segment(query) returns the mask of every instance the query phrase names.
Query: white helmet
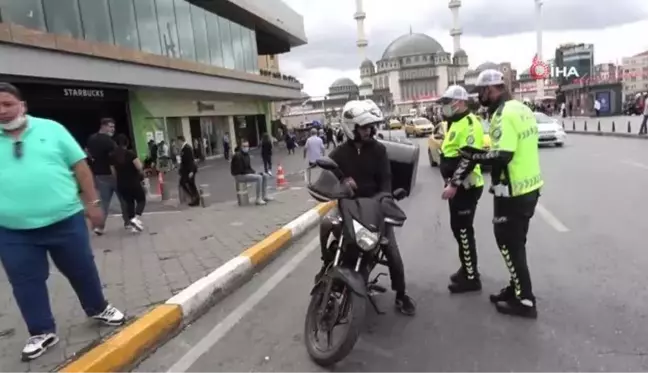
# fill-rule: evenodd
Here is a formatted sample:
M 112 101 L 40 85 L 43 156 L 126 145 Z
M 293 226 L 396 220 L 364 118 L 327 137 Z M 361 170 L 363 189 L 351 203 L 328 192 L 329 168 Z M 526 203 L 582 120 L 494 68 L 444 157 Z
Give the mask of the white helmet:
M 478 87 L 492 86 L 501 85 L 505 85 L 504 79 L 504 75 L 500 71 L 493 69 L 486 69 L 479 74 L 476 81 L 475 85 Z
M 361 101 L 357 100 L 353 100 L 346 103 L 342 111 L 342 121 L 341 126 L 348 139 L 353 140 L 354 138 L 354 129 L 358 126 L 363 127 L 369 125 L 376 125 L 384 121 L 384 118 L 382 112 L 372 100 L 367 100 Z
M 470 95 L 464 87 L 457 85 L 450 85 L 447 89 L 443 94 L 438 100 L 440 103 L 449 102 L 454 100 L 463 101 L 470 101 Z

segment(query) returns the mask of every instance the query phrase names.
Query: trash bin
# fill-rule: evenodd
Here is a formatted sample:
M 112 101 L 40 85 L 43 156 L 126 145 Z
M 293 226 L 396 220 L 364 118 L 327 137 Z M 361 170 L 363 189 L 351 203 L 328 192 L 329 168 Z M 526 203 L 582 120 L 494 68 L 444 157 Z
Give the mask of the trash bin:
M 249 202 L 248 186 L 247 182 L 240 182 L 236 181 L 235 180 L 238 205 L 241 206 L 249 205 L 250 200 Z
M 410 144 L 399 142 L 379 140 L 386 148 L 391 167 L 392 179 L 392 191 L 401 188 L 407 192 L 407 196 L 410 196 L 413 191 L 416 181 L 420 152 L 419 145 L 415 144 Z

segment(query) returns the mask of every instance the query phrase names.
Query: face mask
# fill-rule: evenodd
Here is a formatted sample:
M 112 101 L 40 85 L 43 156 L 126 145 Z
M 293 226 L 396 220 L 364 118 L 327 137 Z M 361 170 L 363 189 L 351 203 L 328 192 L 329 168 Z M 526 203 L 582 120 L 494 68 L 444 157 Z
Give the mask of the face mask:
M 248 153 L 249 149 L 249 147 L 242 147 L 241 150 L 242 153 Z
M 23 126 L 26 122 L 27 119 L 25 115 L 19 115 L 14 119 L 8 122 L 4 123 L 0 123 L 0 127 L 4 130 L 11 131 L 18 129 Z
M 452 117 L 454 115 L 454 111 L 451 105 L 449 104 L 447 104 L 442 106 L 442 115 L 447 118 L 450 117 Z

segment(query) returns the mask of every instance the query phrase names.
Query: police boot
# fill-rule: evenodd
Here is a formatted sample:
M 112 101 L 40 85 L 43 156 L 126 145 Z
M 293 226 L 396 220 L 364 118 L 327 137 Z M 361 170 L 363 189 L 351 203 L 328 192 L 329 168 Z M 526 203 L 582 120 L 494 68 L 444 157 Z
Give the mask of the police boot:
M 491 294 L 489 297 L 490 302 L 495 304 L 499 302 L 505 302 L 516 297 L 512 286 L 510 285 L 506 287 L 500 290 L 501 291 L 497 294 Z
M 515 297 L 506 301 L 495 302 L 496 310 L 500 313 L 512 316 L 516 316 L 531 319 L 537 319 L 538 316 L 535 301 L 527 299 L 520 299 Z
M 451 281 L 452 282 L 448 285 L 448 289 L 451 293 L 456 294 L 479 291 L 481 291 L 482 287 L 481 281 L 477 272 L 472 275 L 468 275 L 466 271 L 462 268 L 450 277 Z

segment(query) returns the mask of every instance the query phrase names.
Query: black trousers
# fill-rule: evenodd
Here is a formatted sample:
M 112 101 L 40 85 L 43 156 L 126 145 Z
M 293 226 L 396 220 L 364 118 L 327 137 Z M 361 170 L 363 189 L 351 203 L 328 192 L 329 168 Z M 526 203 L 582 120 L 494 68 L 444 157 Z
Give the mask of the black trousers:
M 458 244 L 458 253 L 462 270 L 468 280 L 479 278 L 478 264 L 478 260 L 474 228 L 473 224 L 478 202 L 483 192 L 483 187 L 478 187 L 467 189 L 459 187 L 455 196 L 449 200 L 450 224 L 453 234 Z
M 262 156 L 262 159 L 264 167 L 265 172 L 267 173 L 270 171 L 272 171 L 272 157 L 270 156 Z
M 146 195 L 144 189 L 141 185 L 137 184 L 138 185 L 122 186 L 118 186 L 118 192 L 121 196 L 123 200 L 125 209 L 126 209 L 125 213 L 129 220 L 137 216 L 141 216 L 145 208 L 146 202 Z
M 395 234 L 394 227 L 390 225 L 386 225 L 385 230 L 385 237 L 389 240 L 389 244 L 383 250 L 388 266 L 390 275 L 392 290 L 398 293 L 404 293 L 406 289 L 404 265 L 396 239 Z
M 510 284 L 518 299 L 527 299 L 535 302 L 526 254 L 526 243 L 530 220 L 533 216 L 540 194 L 538 190 L 520 196 L 512 197 L 494 197 L 494 233 L 497 244 L 510 274 Z
M 639 134 L 648 134 L 647 123 L 648 125 L 648 115 L 644 115 L 639 131 Z
M 190 197 L 192 203 L 198 202 L 200 198 L 198 190 L 195 181 L 195 172 L 191 174 L 191 176 L 187 173 L 181 172 L 180 177 L 179 184 Z

